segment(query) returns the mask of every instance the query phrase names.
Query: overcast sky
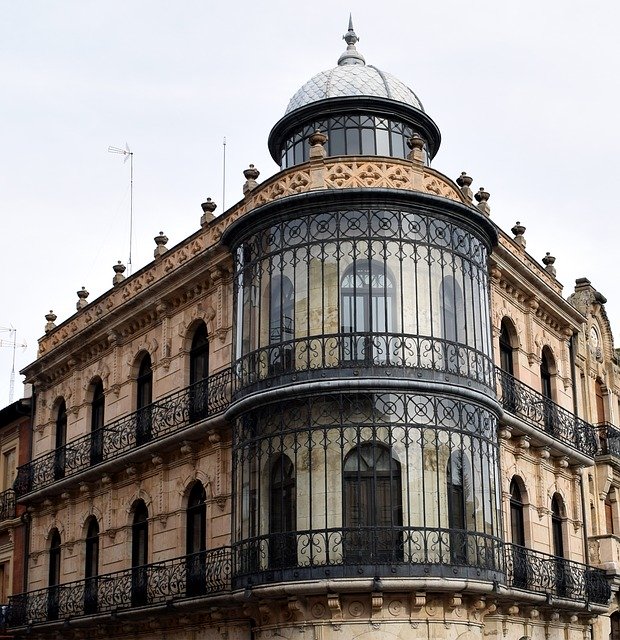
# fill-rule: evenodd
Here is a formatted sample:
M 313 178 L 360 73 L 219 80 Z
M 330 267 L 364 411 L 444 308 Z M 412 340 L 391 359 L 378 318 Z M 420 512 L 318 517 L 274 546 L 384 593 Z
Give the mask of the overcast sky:
M 210 195 L 222 209 L 222 140 L 227 137 L 226 207 L 241 199 L 242 171 L 253 162 L 261 172 L 260 182 L 278 169 L 267 152 L 267 135 L 297 89 L 315 73 L 334 66 L 345 45 L 342 40 L 351 10 L 365 61 L 397 76 L 414 90 L 442 132 L 442 146 L 432 165 L 454 179 L 464 170 L 491 193 L 492 218 L 505 230 L 519 220 L 526 226 L 527 250 L 538 260 L 551 251 L 566 295 L 572 292 L 575 278 L 585 276 L 610 299 L 606 307 L 616 335 L 620 329 L 620 296 L 616 295 L 619 236 L 620 128 L 618 124 L 620 41 L 620 4 L 615 0 L 584 2 L 572 0 L 392 1 L 388 3 L 330 0 L 253 2 L 93 0 L 58 1 L 0 0 L 0 207 L 2 226 L 0 327 L 16 327 L 18 344 L 26 340 L 28 349 L 16 351 L 16 371 L 34 360 L 48 310 L 53 309 L 60 323 L 75 312 L 76 291 L 85 285 L 92 301 L 110 287 L 117 259 L 127 263 L 129 250 L 129 165 L 106 149 L 128 143 L 134 154 L 134 272 L 153 258 L 154 236 L 163 229 L 171 247 L 199 228 L 200 204 Z M 12 349 L 0 347 L 0 407 L 8 404 Z M 15 400 L 22 393 L 21 376 L 17 372 Z M 12 336 L 0 331 L 3 344 Z

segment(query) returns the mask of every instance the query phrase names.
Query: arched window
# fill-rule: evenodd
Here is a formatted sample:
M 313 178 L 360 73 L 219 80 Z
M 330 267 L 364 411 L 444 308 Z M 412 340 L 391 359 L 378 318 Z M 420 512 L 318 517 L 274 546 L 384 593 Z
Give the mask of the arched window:
M 568 586 L 567 579 L 567 571 L 566 562 L 564 558 L 563 524 L 564 508 L 564 504 L 562 499 L 558 494 L 554 494 L 551 503 L 551 522 L 553 552 L 556 557 L 555 564 L 556 571 L 555 582 L 558 594 L 562 596 L 566 595 Z
M 361 563 L 389 562 L 402 560 L 403 556 L 402 527 L 403 523 L 401 472 L 400 465 L 386 446 L 375 442 L 360 444 L 349 453 L 344 462 L 343 485 L 343 503 L 344 523 L 343 542 L 345 558 L 348 562 Z
M 94 516 L 91 516 L 88 521 L 86 537 L 85 556 L 85 612 L 91 614 L 96 613 L 97 609 L 97 601 L 99 566 L 99 528 L 97 520 Z
M 48 619 L 53 620 L 58 619 L 59 609 L 59 590 L 61 567 L 61 536 L 57 529 L 54 529 L 51 534 L 49 555 L 48 592 Z
M 58 407 L 55 428 L 55 444 L 54 467 L 54 478 L 59 479 L 64 477 L 65 471 L 66 452 L 65 448 L 67 435 L 67 415 L 66 404 L 63 398 Z
M 556 408 L 553 402 L 552 379 L 552 371 L 555 366 L 553 356 L 549 348 L 545 346 L 543 349 L 540 368 L 541 390 L 543 398 L 544 421 L 545 429 L 551 432 L 555 431 L 556 417 Z
M 385 264 L 372 260 L 361 259 L 356 261 L 345 270 L 341 283 L 341 325 L 343 336 L 343 360 L 348 361 L 361 361 L 365 364 L 384 363 L 389 359 L 389 334 L 394 331 L 395 302 L 395 290 L 394 281 Z
M 91 447 L 90 456 L 91 464 L 96 464 L 102 461 L 103 457 L 103 435 L 105 399 L 102 381 L 100 379 L 94 384 L 91 408 Z
M 467 562 L 467 541 L 468 517 L 471 505 L 472 479 L 470 460 L 460 451 L 455 451 L 451 455 L 447 465 L 447 485 L 448 507 L 448 518 L 450 531 L 450 554 L 452 563 L 463 564 Z
M 605 409 L 604 393 L 603 388 L 603 384 L 601 380 L 597 378 L 595 382 L 596 408 L 596 419 L 597 423 L 601 424 L 606 422 Z
M 270 552 L 269 563 L 272 568 L 281 568 L 295 566 L 297 562 L 296 511 L 296 482 L 294 466 L 289 457 L 282 453 L 272 465 L 270 479 L 270 511 L 269 515 L 270 527 Z
M 271 279 L 269 327 L 269 345 L 280 345 L 269 349 L 269 362 L 270 372 L 275 374 L 281 371 L 287 371 L 291 369 L 293 364 L 293 342 L 295 332 L 294 325 L 294 288 L 290 279 L 286 276 L 274 275 Z
M 207 416 L 208 409 L 208 387 L 209 365 L 209 345 L 206 325 L 202 322 L 195 332 L 193 337 L 190 354 L 190 421 L 194 422 Z
M 606 533 L 611 535 L 615 533 L 614 514 L 615 490 L 611 489 L 607 496 L 606 496 L 604 505 L 605 511 Z
M 144 444 L 150 440 L 152 436 L 152 372 L 151 359 L 149 354 L 145 354 L 142 359 L 137 380 L 137 427 L 136 440 L 138 445 Z
M 148 583 L 147 579 L 148 547 L 148 510 L 144 502 L 140 499 L 134 507 L 132 530 L 132 606 L 140 606 L 147 603 L 147 589 Z
M 504 319 L 501 324 L 501 330 L 499 338 L 500 356 L 500 367 L 503 371 L 513 377 L 514 375 L 513 349 L 510 329 L 508 326 L 508 322 Z
M 445 276 L 442 281 L 440 290 L 441 316 L 442 335 L 445 340 L 451 342 L 459 342 L 459 335 L 463 332 L 464 326 L 464 305 L 462 289 L 456 280 L 453 276 Z
M 522 494 L 517 481 L 514 477 L 510 485 L 510 512 L 511 540 L 513 544 L 518 546 L 513 547 L 513 586 L 520 588 L 527 588 L 527 565 L 528 563 L 527 552 L 525 548 L 525 532 Z
M 206 588 L 206 496 L 203 484 L 198 481 L 193 485 L 189 495 L 186 516 L 186 551 L 187 557 L 186 566 L 187 576 L 186 587 L 188 596 L 199 595 L 205 592 Z

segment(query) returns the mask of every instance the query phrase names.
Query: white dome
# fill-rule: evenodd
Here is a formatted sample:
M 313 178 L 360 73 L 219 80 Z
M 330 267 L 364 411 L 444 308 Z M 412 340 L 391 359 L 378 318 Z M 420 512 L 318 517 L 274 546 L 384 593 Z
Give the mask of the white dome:
M 412 90 L 399 80 L 390 74 L 382 71 L 371 65 L 366 65 L 362 62 L 341 64 L 327 71 L 320 72 L 304 84 L 294 95 L 291 99 L 286 110 L 285 114 L 311 103 L 324 99 L 354 96 L 365 96 L 385 98 L 404 103 L 424 111 L 422 103 Z

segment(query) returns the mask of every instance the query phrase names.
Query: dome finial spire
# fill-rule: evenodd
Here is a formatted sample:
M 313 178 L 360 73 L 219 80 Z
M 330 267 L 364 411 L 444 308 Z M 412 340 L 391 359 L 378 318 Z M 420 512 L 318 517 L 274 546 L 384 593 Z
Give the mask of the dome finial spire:
M 340 57 L 338 61 L 338 65 L 357 64 L 365 65 L 365 59 L 356 49 L 355 45 L 359 40 L 354 30 L 353 25 L 352 16 L 350 13 L 349 20 L 348 31 L 343 37 L 343 38 L 347 44 L 347 49 Z

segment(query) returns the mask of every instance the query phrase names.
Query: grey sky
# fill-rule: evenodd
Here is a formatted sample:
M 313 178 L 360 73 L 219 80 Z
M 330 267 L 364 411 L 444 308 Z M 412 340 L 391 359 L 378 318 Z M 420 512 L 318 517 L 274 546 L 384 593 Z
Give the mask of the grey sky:
M 491 193 L 492 218 L 506 230 L 519 219 L 527 228 L 528 251 L 538 260 L 549 250 L 557 259 L 558 278 L 570 294 L 576 277 L 586 276 L 609 298 L 607 309 L 616 334 L 620 329 L 620 302 L 615 281 L 618 250 L 619 104 L 620 5 L 612 0 L 587 3 L 570 0 L 527 0 L 517 3 L 494 0 L 374 3 L 369 1 L 259 2 L 64 1 L 0 0 L 0 207 L 3 234 L 0 327 L 15 326 L 30 348 L 16 356 L 16 370 L 36 358 L 36 340 L 43 332 L 45 312 L 53 308 L 60 322 L 75 312 L 76 292 L 84 284 L 93 300 L 111 286 L 113 264 L 128 257 L 129 167 L 106 149 L 128 143 L 135 154 L 133 268 L 137 270 L 152 259 L 153 237 L 163 229 L 173 246 L 198 228 L 202 201 L 210 195 L 222 209 L 222 138 L 227 137 L 227 207 L 241 198 L 242 170 L 253 162 L 261 172 L 260 181 L 277 170 L 265 146 L 270 127 L 281 117 L 290 97 L 311 75 L 335 65 L 345 45 L 342 39 L 351 9 L 365 61 L 397 76 L 415 91 L 442 132 L 443 142 L 433 166 L 454 179 L 463 169 Z M 7 403 L 12 350 L 0 348 L 0 407 Z M 22 391 L 17 374 L 16 399 Z

